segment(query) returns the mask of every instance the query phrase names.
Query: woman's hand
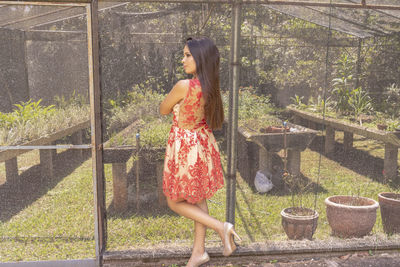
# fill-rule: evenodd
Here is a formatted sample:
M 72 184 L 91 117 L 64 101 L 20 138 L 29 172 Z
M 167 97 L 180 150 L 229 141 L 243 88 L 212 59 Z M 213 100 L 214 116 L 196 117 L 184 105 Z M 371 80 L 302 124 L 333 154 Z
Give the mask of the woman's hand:
M 179 80 L 175 85 L 160 105 L 160 114 L 165 115 L 170 114 L 173 109 L 174 106 L 186 96 L 189 86 L 189 80 Z

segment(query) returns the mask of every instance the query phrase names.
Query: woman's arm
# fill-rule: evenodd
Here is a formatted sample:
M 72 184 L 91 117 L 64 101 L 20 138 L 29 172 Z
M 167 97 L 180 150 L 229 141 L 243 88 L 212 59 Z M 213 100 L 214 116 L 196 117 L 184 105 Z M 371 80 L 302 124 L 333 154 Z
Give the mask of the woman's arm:
M 177 82 L 173 88 L 160 105 L 160 114 L 165 115 L 170 114 L 173 109 L 174 105 L 180 101 L 186 96 L 189 85 L 189 80 L 181 80 Z

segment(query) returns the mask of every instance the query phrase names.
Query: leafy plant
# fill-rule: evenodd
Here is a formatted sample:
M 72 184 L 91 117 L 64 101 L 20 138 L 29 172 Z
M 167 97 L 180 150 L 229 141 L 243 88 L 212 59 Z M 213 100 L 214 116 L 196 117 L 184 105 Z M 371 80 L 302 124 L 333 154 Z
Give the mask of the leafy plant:
M 343 77 L 332 79 L 333 85 L 332 95 L 336 103 L 336 111 L 345 114 L 347 114 L 351 108 L 349 104 L 350 92 L 349 81 L 352 77 L 353 76 L 349 76 L 347 77 Z
M 304 98 L 304 96 L 301 96 L 301 97 L 296 94 L 295 93 L 295 97 L 290 97 L 290 98 L 295 106 L 297 108 L 301 108 L 299 109 L 306 107 L 306 105 L 302 102 Z
M 399 129 L 400 129 L 400 121 L 392 120 L 393 121 L 389 121 L 387 124 L 387 130 L 390 131 L 395 131 Z
M 343 53 L 340 57 L 336 62 L 336 66 L 335 77 L 332 81 L 333 88 L 331 93 L 334 101 L 336 102 L 336 111 L 346 115 L 352 111 L 351 107 L 348 100 L 350 97 L 354 82 L 353 77 L 353 71 L 355 64 L 354 60 L 346 53 Z
M 283 180 L 285 184 L 285 185 L 289 190 L 291 194 L 292 198 L 292 206 L 295 207 L 303 207 L 303 196 L 304 194 L 312 184 L 311 181 L 307 181 L 300 176 L 302 175 L 294 175 L 289 172 L 286 169 L 283 174 Z M 297 204 L 296 201 L 296 194 L 297 196 Z
M 63 109 L 57 109 L 54 105 L 46 106 L 41 106 L 41 100 L 35 101 L 30 100 L 16 105 L 16 109 L 10 113 L 0 113 L 0 145 L 11 145 L 20 143 L 27 140 L 32 140 L 52 133 L 61 128 L 66 128 L 89 119 L 89 109 L 88 105 L 80 107 L 76 106 L 69 106 Z
M 64 95 L 60 96 L 55 96 L 54 99 L 56 107 L 64 109 L 68 107 L 69 106 L 78 106 L 83 107 L 81 106 L 87 105 L 88 102 L 86 97 L 84 95 L 76 93 L 76 91 L 74 90 L 70 98 L 66 99 Z
M 273 106 L 270 101 L 270 97 L 266 95 L 256 95 L 253 91 L 253 87 L 244 87 L 239 89 L 239 101 L 238 105 L 239 110 L 238 113 L 239 121 L 245 121 L 251 119 L 259 119 L 264 117 L 271 113 L 275 110 Z M 222 96 L 223 103 L 224 107 L 224 113 L 228 114 L 229 98 L 228 92 L 224 92 Z
M 385 113 L 389 115 L 393 118 L 396 118 L 400 116 L 400 87 L 399 87 L 394 83 L 389 86 L 385 88 L 383 102 L 383 108 Z
M 10 113 L 0 113 L 0 126 L 3 127 L 10 128 L 16 125 L 23 125 L 30 121 L 35 119 L 41 116 L 47 115 L 51 115 L 55 110 L 55 106 L 51 105 L 46 107 L 40 105 L 42 99 L 35 102 L 31 99 L 26 102 L 20 102 L 20 104 L 15 104 L 16 109 Z
M 348 101 L 349 106 L 352 108 L 355 119 L 357 120 L 358 116 L 363 113 L 367 113 L 371 111 L 372 109 L 372 101 L 367 92 L 366 92 L 360 87 L 351 91 Z M 362 124 L 361 120 L 359 124 Z

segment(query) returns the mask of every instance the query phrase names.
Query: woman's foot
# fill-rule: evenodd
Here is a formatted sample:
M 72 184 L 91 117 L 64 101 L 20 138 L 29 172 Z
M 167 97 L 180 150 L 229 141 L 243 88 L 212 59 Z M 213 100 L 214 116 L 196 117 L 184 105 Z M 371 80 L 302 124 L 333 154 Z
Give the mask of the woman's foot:
M 201 255 L 199 256 L 195 256 L 193 253 L 186 266 L 187 267 L 196 267 L 200 266 L 205 263 L 209 261 L 210 259 L 210 258 L 207 252 L 205 252 Z
M 237 248 L 235 243 L 234 240 L 234 235 L 240 242 L 241 240 L 240 238 L 234 230 L 234 226 L 230 223 L 229 222 L 225 222 L 224 224 L 223 241 L 224 248 L 223 251 L 223 255 L 226 256 L 230 256 L 236 249 Z

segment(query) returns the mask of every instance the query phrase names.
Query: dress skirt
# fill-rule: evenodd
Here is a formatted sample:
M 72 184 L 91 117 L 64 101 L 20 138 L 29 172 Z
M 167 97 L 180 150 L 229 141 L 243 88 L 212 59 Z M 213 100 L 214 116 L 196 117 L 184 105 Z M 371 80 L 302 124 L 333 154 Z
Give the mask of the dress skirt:
M 223 187 L 224 183 L 219 150 L 213 134 L 206 124 L 196 129 L 185 129 L 179 128 L 175 122 L 171 128 L 169 135 L 165 158 L 163 176 L 163 191 L 165 196 L 175 201 L 182 198 L 191 203 L 196 203 L 205 199 L 211 198 L 217 190 Z

